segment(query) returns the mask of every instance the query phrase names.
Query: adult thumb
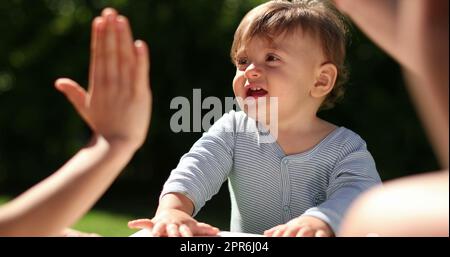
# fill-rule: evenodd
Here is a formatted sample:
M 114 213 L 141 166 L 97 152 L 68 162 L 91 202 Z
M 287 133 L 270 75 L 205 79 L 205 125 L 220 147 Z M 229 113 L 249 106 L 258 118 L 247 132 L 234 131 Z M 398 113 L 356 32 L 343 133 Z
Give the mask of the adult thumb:
M 70 79 L 65 78 L 61 78 L 55 81 L 55 88 L 59 91 L 63 93 L 72 104 L 80 115 L 87 121 L 86 104 L 87 94 L 85 90 L 76 82 Z

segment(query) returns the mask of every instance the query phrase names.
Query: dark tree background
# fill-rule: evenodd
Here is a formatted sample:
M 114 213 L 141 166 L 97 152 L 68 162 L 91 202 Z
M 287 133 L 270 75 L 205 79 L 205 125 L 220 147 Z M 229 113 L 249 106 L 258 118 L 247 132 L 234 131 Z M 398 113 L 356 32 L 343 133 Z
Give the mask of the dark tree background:
M 192 100 L 192 88 L 202 89 L 202 99 L 211 96 L 222 98 L 233 96 L 231 85 L 235 70 L 228 57 L 234 31 L 243 15 L 262 0 L 136 0 L 132 1 L 122 0 L 105 1 L 101 0 L 7 0 L 0 3 L 0 194 L 16 195 L 55 171 L 89 140 L 90 131 L 62 94 L 54 90 L 53 83 L 59 77 L 69 77 L 86 86 L 89 60 L 90 22 L 106 6 L 114 7 L 129 18 L 136 38 L 142 39 L 149 43 L 151 50 L 151 77 L 154 100 L 151 126 L 146 144 L 142 147 L 103 199 L 122 200 L 130 204 L 155 205 L 163 183 L 180 158 L 201 135 L 201 133 L 172 133 L 169 122 L 171 115 L 177 111 L 169 108 L 170 101 L 177 96 L 184 96 Z M 406 175 L 437 169 L 438 165 L 407 93 L 399 66 L 364 36 L 357 28 L 353 26 L 351 40 L 348 50 L 348 61 L 352 75 L 343 102 L 332 110 L 324 111 L 320 115 L 335 124 L 345 126 L 360 134 L 366 141 L 384 181 Z M 223 187 L 212 208 L 222 210 L 228 207 L 227 188 Z

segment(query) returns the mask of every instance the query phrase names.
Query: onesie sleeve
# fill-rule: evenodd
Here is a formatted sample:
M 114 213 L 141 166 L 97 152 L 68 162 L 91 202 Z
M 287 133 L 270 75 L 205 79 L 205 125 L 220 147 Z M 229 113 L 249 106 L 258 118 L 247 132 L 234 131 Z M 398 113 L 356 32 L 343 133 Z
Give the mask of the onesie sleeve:
M 193 216 L 195 216 L 204 205 L 209 200 L 220 190 L 221 186 L 227 179 L 233 163 L 233 159 L 235 131 L 235 111 L 231 111 L 225 114 L 206 132 L 202 136 L 191 148 L 188 153 L 184 154 L 181 158 L 177 167 L 171 173 L 164 186 L 160 196 L 160 200 L 166 193 L 180 193 L 185 195 L 193 202 L 194 208 Z
M 341 148 L 341 156 L 335 166 L 329 178 L 329 183 L 326 194 L 326 200 L 318 206 L 308 209 L 303 215 L 316 217 L 328 223 L 336 235 L 339 230 L 340 224 L 346 211 L 353 201 L 357 197 L 362 193 L 373 186 L 381 183 L 380 177 L 377 171 L 373 157 L 367 149 L 365 142 L 358 136 L 357 140 L 350 140 Z

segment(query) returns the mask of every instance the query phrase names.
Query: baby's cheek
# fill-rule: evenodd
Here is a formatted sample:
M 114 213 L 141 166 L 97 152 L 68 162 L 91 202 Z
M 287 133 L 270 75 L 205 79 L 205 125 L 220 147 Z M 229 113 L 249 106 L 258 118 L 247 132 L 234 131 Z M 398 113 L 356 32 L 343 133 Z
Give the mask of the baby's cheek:
M 235 95 L 238 96 L 242 96 L 243 92 L 245 92 L 244 88 L 245 82 L 245 78 L 242 73 L 238 71 L 235 76 L 233 80 L 233 90 Z

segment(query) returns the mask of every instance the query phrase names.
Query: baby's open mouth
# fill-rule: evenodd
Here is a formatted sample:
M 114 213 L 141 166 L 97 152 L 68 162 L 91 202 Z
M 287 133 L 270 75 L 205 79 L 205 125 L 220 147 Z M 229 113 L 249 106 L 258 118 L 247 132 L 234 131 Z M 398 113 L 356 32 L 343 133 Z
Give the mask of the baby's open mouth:
M 247 91 L 246 97 L 252 97 L 256 98 L 265 96 L 268 92 L 265 90 L 261 88 L 257 87 L 253 88 L 249 88 Z

